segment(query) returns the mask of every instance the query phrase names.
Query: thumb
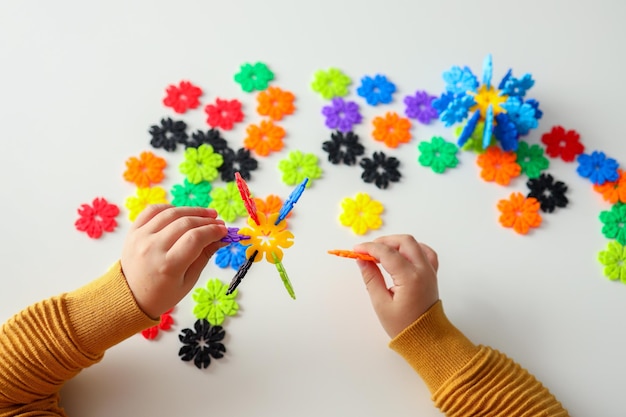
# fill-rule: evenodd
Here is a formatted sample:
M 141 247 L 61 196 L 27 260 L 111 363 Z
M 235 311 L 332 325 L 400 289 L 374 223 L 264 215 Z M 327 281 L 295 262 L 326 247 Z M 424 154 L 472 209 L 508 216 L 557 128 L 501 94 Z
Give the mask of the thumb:
M 379 268 L 376 263 L 367 261 L 357 260 L 357 265 L 359 266 L 362 277 L 371 300 L 374 307 L 376 309 L 378 305 L 391 301 L 392 295 L 388 289 L 383 276 Z

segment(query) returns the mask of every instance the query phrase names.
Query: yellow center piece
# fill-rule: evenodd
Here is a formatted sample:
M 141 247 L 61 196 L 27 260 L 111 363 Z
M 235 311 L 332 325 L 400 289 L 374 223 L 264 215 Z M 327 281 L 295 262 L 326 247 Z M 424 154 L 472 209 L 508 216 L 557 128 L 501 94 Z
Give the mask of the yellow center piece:
M 490 105 L 492 105 L 494 117 L 501 113 L 507 113 L 500 105 L 508 99 L 508 95 L 500 95 L 500 90 L 496 89 L 492 86 L 487 89 L 486 85 L 481 85 L 476 93 L 469 93 L 474 95 L 474 100 L 477 104 L 469 109 L 473 112 L 480 109 L 481 120 L 485 120 L 487 109 Z
M 251 239 L 241 240 L 241 245 L 250 245 L 245 252 L 248 259 L 257 249 L 260 255 L 255 258 L 254 262 L 258 262 L 262 259 L 264 254 L 267 261 L 273 264 L 282 260 L 283 254 L 282 248 L 287 248 L 293 245 L 293 234 L 287 228 L 287 222 L 283 220 L 278 225 L 274 225 L 280 213 L 273 213 L 268 216 L 261 212 L 257 212 L 259 222 L 259 226 L 249 217 L 247 222 L 249 227 L 244 227 L 239 230 L 239 234 L 250 236 Z M 271 254 L 274 253 L 276 257 Z

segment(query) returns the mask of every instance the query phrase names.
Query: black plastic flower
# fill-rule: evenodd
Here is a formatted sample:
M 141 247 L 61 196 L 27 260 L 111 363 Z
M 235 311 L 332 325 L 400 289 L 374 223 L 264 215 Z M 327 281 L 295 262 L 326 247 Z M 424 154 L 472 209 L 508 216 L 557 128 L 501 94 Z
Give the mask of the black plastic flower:
M 553 177 L 549 174 L 542 173 L 538 178 L 531 179 L 526 183 L 530 191 L 527 197 L 535 197 L 540 203 L 541 211 L 550 213 L 554 211 L 555 207 L 565 207 L 569 202 L 565 194 L 567 187 L 563 182 L 559 181 L 555 182 Z
M 397 169 L 400 163 L 398 159 L 394 157 L 388 157 L 382 152 L 374 152 L 372 159 L 368 158 L 364 158 L 360 161 L 360 165 L 364 170 L 361 177 L 366 183 L 375 183 L 376 186 L 381 189 L 386 189 L 390 182 L 398 182 L 401 176 L 400 172 Z
M 172 152 L 176 150 L 177 143 L 184 143 L 188 136 L 186 131 L 187 127 L 186 123 L 183 121 L 175 121 L 170 118 L 161 119 L 161 125 L 152 125 L 149 132 L 152 137 L 150 144 L 155 148 L 162 148 L 167 151 Z
M 347 165 L 352 165 L 356 164 L 356 158 L 364 154 L 364 147 L 359 141 L 358 135 L 350 131 L 344 134 L 343 132 L 338 131 L 331 134 L 331 140 L 323 143 L 322 149 L 328 153 L 328 160 L 333 164 L 343 163 Z
M 198 319 L 194 325 L 195 331 L 191 329 L 183 329 L 178 339 L 184 344 L 180 349 L 178 354 L 184 362 L 193 360 L 196 367 L 200 369 L 209 367 L 211 361 L 211 357 L 218 359 L 223 357 L 226 349 L 223 343 L 221 343 L 225 336 L 225 330 L 220 326 L 213 326 L 205 319 Z
M 249 150 L 241 148 L 235 152 L 232 148 L 227 148 L 220 152 L 223 157 L 223 164 L 218 169 L 221 174 L 222 181 L 234 181 L 235 172 L 239 172 L 241 176 L 244 180 L 249 180 L 251 176 L 251 171 L 257 170 L 258 162 L 255 158 L 251 157 Z
M 222 151 L 228 148 L 227 140 L 223 138 L 220 133 L 218 129 L 211 129 L 206 132 L 199 130 L 191 134 L 191 138 L 188 138 L 183 142 L 186 148 L 190 148 L 191 147 L 196 148 L 203 144 L 207 144 L 212 146 L 215 152 L 222 154 Z

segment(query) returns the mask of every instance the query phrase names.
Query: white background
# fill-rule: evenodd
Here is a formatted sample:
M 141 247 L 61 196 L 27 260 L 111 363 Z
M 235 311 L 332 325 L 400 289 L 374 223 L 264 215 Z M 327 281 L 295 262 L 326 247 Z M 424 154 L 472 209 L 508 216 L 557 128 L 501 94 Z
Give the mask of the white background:
M 119 229 L 95 242 L 73 228 L 77 207 L 100 195 L 121 206 L 135 187 L 122 179 L 125 159 L 150 149 L 148 128 L 173 112 L 161 104 L 167 85 L 187 79 L 204 88 L 204 105 L 218 98 L 238 98 L 245 104 L 246 122 L 224 135 L 234 148 L 241 145 L 247 123 L 259 122 L 254 95 L 243 93 L 232 78 L 243 62 L 265 61 L 277 76 L 273 84 L 295 92 L 297 112 L 282 123 L 288 134 L 284 152 L 263 159 L 249 184 L 255 195 L 288 195 L 292 189 L 281 182 L 276 163 L 294 149 L 319 154 L 325 175 L 303 194 L 290 224 L 296 241 L 283 258 L 299 299 L 290 300 L 271 264 L 256 264 L 240 287 L 240 314 L 225 321 L 227 356 L 201 371 L 177 358 L 179 330 L 193 324 L 191 296 L 178 305 L 175 330 L 150 343 L 138 335 L 110 350 L 101 363 L 85 371 L 63 389 L 63 402 L 70 416 L 186 415 L 271 416 L 437 416 L 426 389 L 414 371 L 387 347 L 388 338 L 378 324 L 353 261 L 327 256 L 327 249 L 350 248 L 357 242 L 384 234 L 411 233 L 437 250 L 440 257 L 440 292 L 450 319 L 474 341 L 506 352 L 539 377 L 575 416 L 623 416 L 624 405 L 626 286 L 604 279 L 596 254 L 607 245 L 597 215 L 609 207 L 575 171 L 575 165 L 552 159 L 549 172 L 569 185 L 570 206 L 544 217 L 542 227 L 523 237 L 498 225 L 497 201 L 515 191 L 527 192 L 521 177 L 507 187 L 481 181 L 473 153 L 461 153 L 459 167 L 440 176 L 417 164 L 417 143 L 438 133 L 453 141 L 452 131 L 439 123 L 426 127 L 414 122 L 412 142 L 388 153 L 401 159 L 403 180 L 384 191 L 359 181 L 360 168 L 328 164 L 320 144 L 330 136 L 319 111 L 325 102 L 308 87 L 315 70 L 335 65 L 353 78 L 352 94 L 367 117 L 358 130 L 369 153 L 386 149 L 371 139 L 371 118 L 390 110 L 403 111 L 402 98 L 421 88 L 438 95 L 444 86 L 441 74 L 453 65 L 468 65 L 479 75 L 484 55 L 493 53 L 496 83 L 510 67 L 518 77 L 530 71 L 537 82 L 529 95 L 539 100 L 545 115 L 527 141 L 539 144 L 540 136 L 557 123 L 579 132 L 588 151 L 601 150 L 624 164 L 626 155 L 623 132 L 625 86 L 623 73 L 626 6 L 622 1 L 340 1 L 336 0 L 296 1 L 9 1 L 0 3 L 0 177 L 2 181 L 0 322 L 35 301 L 75 288 L 102 274 L 118 257 L 130 223 L 123 208 Z M 339 224 L 340 200 L 365 191 L 385 205 L 384 227 L 361 238 Z M 399 88 L 392 105 L 372 109 L 354 94 L 361 76 L 385 73 Z M 154 151 L 168 160 L 166 189 L 183 180 L 176 167 L 183 154 Z M 207 128 L 202 109 L 183 115 L 192 130 Z M 229 282 L 233 273 L 211 264 L 197 285 L 215 276 Z

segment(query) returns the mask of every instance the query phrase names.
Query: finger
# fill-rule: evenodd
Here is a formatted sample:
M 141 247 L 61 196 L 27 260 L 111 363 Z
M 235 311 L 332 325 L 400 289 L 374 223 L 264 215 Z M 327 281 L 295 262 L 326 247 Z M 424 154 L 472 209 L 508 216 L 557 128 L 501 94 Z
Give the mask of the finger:
M 201 254 L 205 248 L 212 244 L 217 242 L 227 234 L 227 229 L 225 225 L 214 223 L 193 228 L 186 231 L 171 247 L 167 252 L 166 259 L 169 265 L 175 265 L 177 270 L 185 273 L 188 269 Z
M 387 288 L 384 278 L 376 263 L 367 261 L 357 260 L 357 265 L 359 266 L 363 280 L 368 291 L 373 305 L 375 308 L 379 305 L 391 300 L 392 296 Z
M 357 252 L 362 252 L 367 253 L 377 259 L 381 266 L 393 277 L 395 285 L 402 284 L 396 281 L 416 266 L 412 263 L 395 248 L 379 242 L 373 241 L 375 242 L 368 242 L 357 245 L 353 248 Z
M 152 218 L 145 226 L 145 230 L 149 233 L 156 233 L 163 229 L 180 218 L 185 217 L 198 217 L 214 219 L 218 216 L 216 210 L 200 207 L 177 207 L 171 206 L 168 208 L 161 211 Z
M 430 264 L 430 259 L 426 257 L 425 253 L 421 246 L 412 235 L 405 234 L 403 235 L 393 235 L 385 236 L 375 239 L 374 242 L 382 243 L 395 249 L 413 264 L 419 266 L 423 265 L 427 260 Z M 432 253 L 436 255 L 433 250 L 429 248 Z
M 176 219 L 155 234 L 158 240 L 158 245 L 166 251 L 170 250 L 176 243 L 179 239 L 189 231 L 196 228 L 211 225 L 223 226 L 227 230 L 223 220 L 204 217 L 183 216 Z
M 192 262 L 187 271 L 184 278 L 184 287 L 187 292 L 195 285 L 198 279 L 208 262 L 217 250 L 223 247 L 228 245 L 228 243 L 218 241 L 211 244 L 204 249 L 196 259 L 196 260 Z
M 155 216 L 167 209 L 172 207 L 174 207 L 168 204 L 152 204 L 154 205 L 149 205 L 142 211 L 131 225 L 131 229 L 137 229 L 143 226 L 147 223 L 151 221 Z
M 420 242 L 419 244 L 426 257 L 436 273 L 438 270 L 439 263 L 438 262 L 438 256 L 436 252 L 429 246 Z

